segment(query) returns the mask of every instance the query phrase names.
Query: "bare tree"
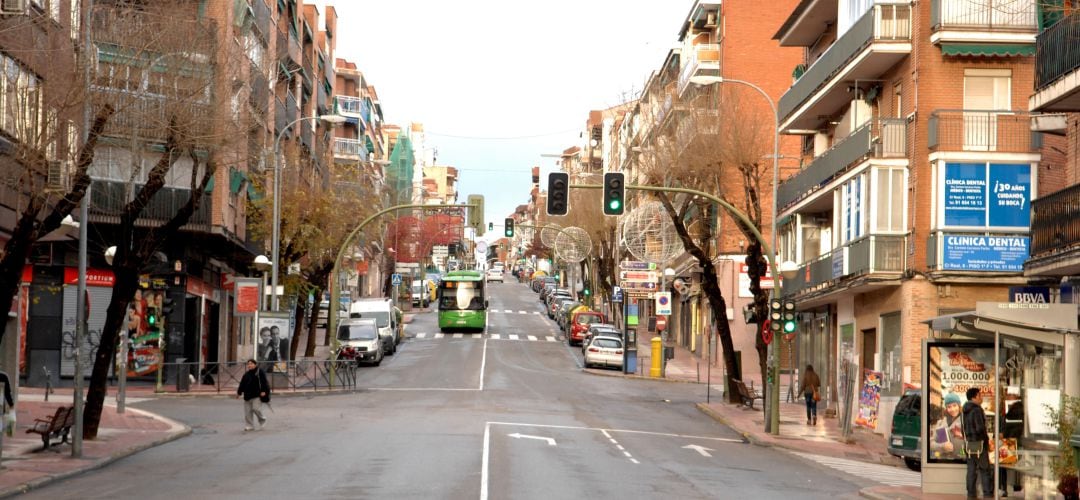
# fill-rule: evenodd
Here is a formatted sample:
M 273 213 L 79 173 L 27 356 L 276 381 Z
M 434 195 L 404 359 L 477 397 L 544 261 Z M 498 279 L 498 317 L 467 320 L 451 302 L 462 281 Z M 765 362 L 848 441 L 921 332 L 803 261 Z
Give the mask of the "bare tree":
M 116 253 L 112 264 L 115 280 L 91 376 L 84 419 L 84 437 L 95 439 L 107 390 L 106 383 L 129 304 L 139 286 L 139 276 L 155 252 L 178 234 L 198 209 L 220 163 L 237 161 L 236 138 L 245 138 L 247 118 L 236 104 L 243 92 L 234 83 L 243 56 L 237 48 L 223 40 L 218 26 L 198 14 L 197 5 L 181 0 L 160 0 L 153 2 L 99 2 L 91 14 L 93 35 L 98 53 L 89 98 L 93 106 L 100 109 L 115 108 L 116 116 L 102 133 L 116 139 L 120 147 L 112 146 L 117 160 L 102 166 L 126 176 L 125 199 L 115 231 Z M 141 221 L 157 193 L 170 186 L 188 190 L 188 199 L 162 222 Z
M 760 230 L 762 223 L 761 194 L 768 170 L 762 163 L 770 145 L 768 125 L 772 123 L 759 107 L 747 104 L 738 90 L 730 91 L 714 87 L 707 90 L 689 93 L 687 99 L 678 105 L 684 112 L 680 118 L 675 118 L 662 137 L 654 141 L 647 154 L 640 159 L 642 170 L 649 184 L 688 188 L 714 194 L 746 214 L 751 223 Z M 749 241 L 746 252 L 754 304 L 759 318 L 766 318 L 768 293 L 760 287 L 760 280 L 767 268 L 760 243 L 746 225 L 706 200 L 688 196 L 671 196 L 658 192 L 655 197 L 663 204 L 686 251 L 695 258 L 702 269 L 702 289 L 716 322 L 725 368 L 729 380 L 737 375 L 733 339 L 727 316 L 727 303 L 720 289 L 713 259 L 717 246 L 723 246 L 723 239 L 733 237 L 728 225 L 737 229 L 739 238 Z M 754 337 L 764 384 L 766 346 L 758 334 Z

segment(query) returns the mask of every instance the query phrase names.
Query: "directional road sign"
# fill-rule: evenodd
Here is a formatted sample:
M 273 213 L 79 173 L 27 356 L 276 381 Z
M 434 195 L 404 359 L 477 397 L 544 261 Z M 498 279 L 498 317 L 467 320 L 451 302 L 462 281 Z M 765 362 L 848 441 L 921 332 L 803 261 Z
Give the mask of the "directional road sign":
M 623 261 L 619 263 L 620 269 L 629 270 L 656 270 L 657 268 L 656 263 L 649 262 L 633 261 Z
M 658 274 L 654 271 L 620 271 L 620 280 L 626 282 L 628 281 L 645 282 L 656 282 L 658 278 Z

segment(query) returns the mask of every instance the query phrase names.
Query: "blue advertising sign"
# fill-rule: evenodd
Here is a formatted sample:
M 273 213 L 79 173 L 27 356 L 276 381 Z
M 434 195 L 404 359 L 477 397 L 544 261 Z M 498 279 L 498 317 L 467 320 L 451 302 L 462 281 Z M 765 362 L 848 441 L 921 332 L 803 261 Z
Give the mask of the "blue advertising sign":
M 1009 302 L 1016 303 L 1050 303 L 1050 287 L 1028 286 L 1014 286 L 1009 288 Z
M 989 171 L 989 226 L 996 227 L 1028 227 L 1030 223 L 1031 175 L 1030 164 L 991 164 Z
M 945 226 L 986 226 L 986 163 L 947 163 L 945 167 L 944 206 Z
M 1018 272 L 1023 271 L 1023 264 L 1029 255 L 1030 238 L 1026 236 L 990 236 L 945 234 L 943 244 L 942 270 Z
M 946 163 L 944 185 L 944 225 L 956 227 L 1028 227 L 1030 223 L 1031 179 L 1031 164 Z

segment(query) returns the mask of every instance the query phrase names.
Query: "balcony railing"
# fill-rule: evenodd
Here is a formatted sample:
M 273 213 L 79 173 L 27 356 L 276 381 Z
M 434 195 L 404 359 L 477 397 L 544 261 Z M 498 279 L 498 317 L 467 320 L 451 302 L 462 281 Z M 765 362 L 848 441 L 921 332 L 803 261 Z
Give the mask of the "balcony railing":
M 128 187 L 127 183 L 122 181 L 96 180 L 92 182 L 90 212 L 92 216 L 103 217 L 115 217 L 117 222 L 129 200 Z M 152 226 L 169 220 L 187 203 L 191 196 L 191 190 L 186 188 L 163 187 L 152 197 L 140 216 L 137 225 Z M 186 227 L 194 225 L 210 225 L 210 218 L 212 199 L 211 193 L 205 193 L 197 209 L 192 215 Z M 137 194 L 142 185 L 137 183 L 131 187 L 131 196 Z
M 334 156 L 337 157 L 352 159 L 366 159 L 367 155 L 367 151 L 362 140 L 343 138 L 334 138 L 333 150 Z
M 1031 131 L 1031 115 L 1026 112 L 971 110 L 935 110 L 931 115 L 928 122 L 928 146 L 931 150 L 944 151 L 964 151 L 1017 152 L 1022 153 L 1038 151 L 1041 146 L 1041 133 Z
M 291 121 L 296 120 L 299 116 L 299 107 L 298 103 L 294 94 L 290 90 L 286 95 L 285 101 L 286 113 L 288 120 Z
M 352 115 L 360 115 L 361 113 L 362 99 L 355 97 L 339 95 L 335 97 L 337 107 L 337 112 L 341 114 Z
M 285 103 L 279 98 L 275 98 L 276 105 L 274 118 L 275 128 L 275 135 L 281 134 L 292 119 L 289 117 Z
M 689 85 L 691 77 L 701 74 L 707 74 L 710 76 L 720 76 L 720 46 L 717 44 L 699 44 L 691 47 L 684 65 L 680 73 L 678 81 L 678 90 L 681 96 Z
M 833 283 L 838 283 L 843 280 L 865 275 L 883 273 L 899 275 L 906 270 L 906 237 L 899 235 L 870 235 L 842 246 L 802 264 L 793 279 L 785 279 L 784 288 L 786 293 L 799 293 L 815 289 L 826 289 Z M 837 259 L 846 259 L 848 268 L 845 270 Z
M 866 158 L 905 158 L 907 154 L 907 124 L 905 119 L 883 119 L 866 124 L 813 160 L 806 168 L 780 184 L 777 191 L 777 207 L 784 208 L 816 191 L 838 175 Z
M 209 105 L 188 99 L 178 100 L 161 95 L 144 92 L 139 94 L 114 88 L 95 87 L 93 98 L 108 102 L 116 108 L 116 114 L 107 122 L 103 135 L 113 137 L 134 137 L 146 140 L 164 142 L 168 133 L 170 120 L 175 119 L 177 127 L 182 130 L 200 130 L 209 129 L 214 116 L 212 109 Z
M 1055 82 L 1064 76 L 1080 69 L 1080 23 L 1080 12 L 1074 12 L 1038 35 L 1036 41 L 1037 50 L 1035 63 L 1036 75 L 1036 90 L 1040 90 Z
M 1031 201 L 1031 234 L 1030 255 L 1035 257 L 1045 253 L 1055 253 L 1074 247 L 1080 243 L 1080 183 Z
M 778 111 L 782 120 L 790 116 L 796 108 L 806 101 L 869 45 L 876 41 L 909 41 L 911 37 L 911 7 L 907 5 L 875 5 L 817 59 L 813 63 L 781 98 L 778 104 Z
M 252 0 L 251 2 L 253 7 L 255 22 L 255 26 L 261 34 L 265 37 L 272 32 L 274 28 L 271 23 L 272 19 L 272 14 L 266 0 Z
M 288 35 L 286 30 L 279 28 L 276 31 L 275 53 L 276 51 L 277 60 L 285 60 L 289 58 Z
M 307 147 L 310 152 L 313 147 L 313 139 L 314 135 L 313 128 L 313 122 L 310 120 L 303 120 L 298 123 L 300 130 L 300 139 L 302 144 Z
M 950 29 L 975 30 L 1008 30 L 1033 31 L 1037 28 L 1036 1 L 1012 0 L 931 0 L 931 28 L 936 31 Z

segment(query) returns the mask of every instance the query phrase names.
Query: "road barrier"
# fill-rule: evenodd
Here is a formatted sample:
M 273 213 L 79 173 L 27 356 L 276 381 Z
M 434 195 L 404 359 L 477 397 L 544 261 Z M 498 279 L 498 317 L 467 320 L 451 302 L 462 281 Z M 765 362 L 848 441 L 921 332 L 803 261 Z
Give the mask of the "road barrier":
M 300 360 L 284 362 L 264 362 L 259 365 L 266 373 L 272 392 L 306 390 L 316 391 L 349 390 L 356 388 L 357 372 L 357 363 L 351 360 Z M 247 369 L 245 360 L 236 362 L 206 363 L 189 362 L 163 363 L 166 379 L 175 383 L 163 385 L 163 392 L 192 392 L 235 393 L 244 374 Z M 337 372 L 332 385 L 330 375 L 332 370 Z

